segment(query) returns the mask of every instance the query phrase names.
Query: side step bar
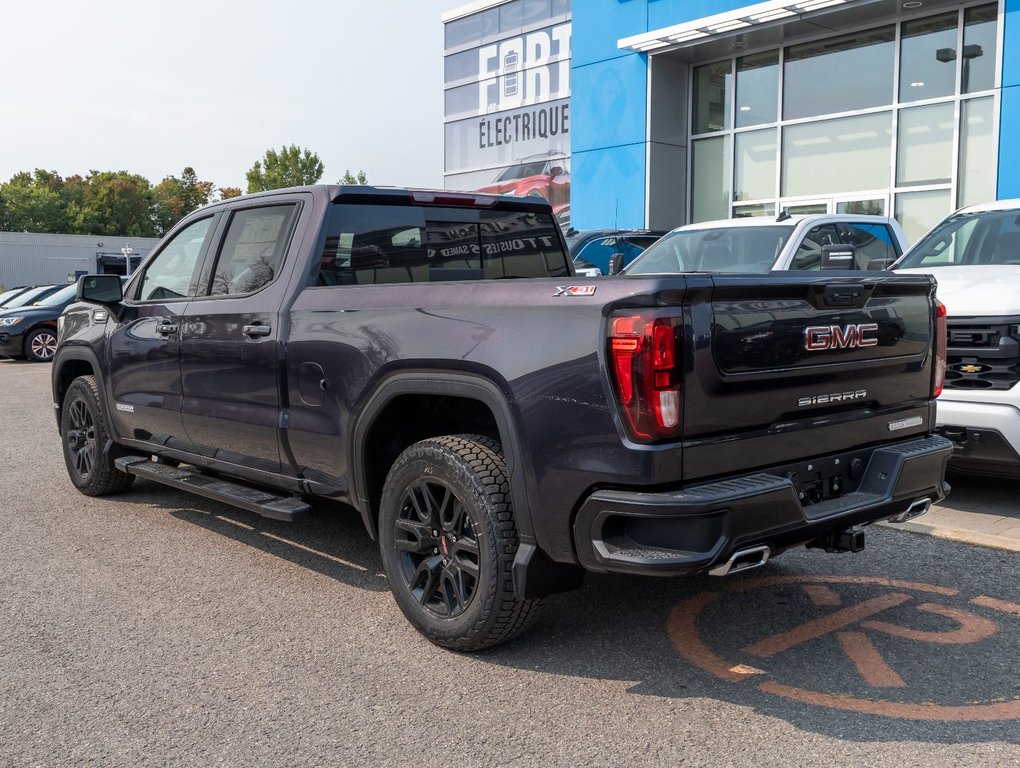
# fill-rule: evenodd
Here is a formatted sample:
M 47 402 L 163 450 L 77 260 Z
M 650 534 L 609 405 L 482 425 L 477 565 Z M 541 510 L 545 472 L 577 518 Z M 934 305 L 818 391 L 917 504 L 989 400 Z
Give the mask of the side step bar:
M 245 509 L 267 518 L 284 521 L 293 521 L 309 513 L 311 507 L 299 499 L 287 496 L 281 496 L 255 488 L 152 461 L 148 457 L 128 456 L 115 459 L 115 465 L 120 471 L 148 479 L 214 500 Z

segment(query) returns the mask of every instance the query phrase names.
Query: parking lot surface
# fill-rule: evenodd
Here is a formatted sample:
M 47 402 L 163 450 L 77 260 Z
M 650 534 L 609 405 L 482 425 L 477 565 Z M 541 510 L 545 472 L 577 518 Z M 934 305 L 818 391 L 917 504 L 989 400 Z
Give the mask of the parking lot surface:
M 405 622 L 386 589 L 378 552 L 355 515 L 324 508 L 302 524 L 279 523 L 140 480 L 123 496 L 95 499 L 78 494 L 66 478 L 50 400 L 49 366 L 0 361 L 4 470 L 0 477 L 4 530 L 0 552 L 0 765 L 538 765 L 789 766 L 1020 765 L 1020 585 L 1017 553 L 883 528 L 869 529 L 867 550 L 854 556 L 795 550 L 745 577 L 662 580 L 591 575 L 580 591 L 550 598 L 534 629 L 508 645 L 476 655 L 459 655 L 431 646 Z M 1006 484 L 1002 504 L 1020 497 L 1020 484 Z

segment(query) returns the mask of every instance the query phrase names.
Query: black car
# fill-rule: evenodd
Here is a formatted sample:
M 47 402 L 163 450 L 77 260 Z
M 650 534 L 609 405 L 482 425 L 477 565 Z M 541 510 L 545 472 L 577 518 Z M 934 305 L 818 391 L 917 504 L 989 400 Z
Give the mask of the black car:
M 610 260 L 614 254 L 619 253 L 623 256 L 621 267 L 625 267 L 649 246 L 666 233 L 664 231 L 633 229 L 600 229 L 583 231 L 571 230 L 565 233 L 567 244 L 577 273 L 586 276 L 610 275 Z
M 8 306 L 0 310 L 0 357 L 19 358 L 23 357 L 34 362 L 45 362 L 51 360 L 56 349 L 57 335 L 57 319 L 66 307 L 75 300 L 76 284 L 62 286 L 49 286 L 37 293 L 29 291 L 14 299 L 12 303 L 20 306 Z

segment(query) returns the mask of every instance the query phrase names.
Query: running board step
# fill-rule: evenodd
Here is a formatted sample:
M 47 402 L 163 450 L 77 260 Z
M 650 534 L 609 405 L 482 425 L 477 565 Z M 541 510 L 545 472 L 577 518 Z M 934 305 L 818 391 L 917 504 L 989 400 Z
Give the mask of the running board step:
M 245 509 L 267 518 L 284 521 L 293 521 L 309 513 L 310 506 L 297 498 L 277 495 L 263 490 L 195 472 L 152 461 L 148 457 L 128 456 L 114 460 L 119 471 L 145 478 L 214 500 Z

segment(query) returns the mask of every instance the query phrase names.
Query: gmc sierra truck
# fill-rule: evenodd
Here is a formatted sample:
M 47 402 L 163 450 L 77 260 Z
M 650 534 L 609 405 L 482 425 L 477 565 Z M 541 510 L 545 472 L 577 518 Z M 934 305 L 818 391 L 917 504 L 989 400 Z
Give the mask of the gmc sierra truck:
M 339 501 L 355 509 L 380 547 L 383 566 L 397 604 L 414 627 L 439 646 L 472 651 L 504 641 L 524 629 L 542 596 L 578 587 L 586 570 L 664 575 L 743 572 L 796 545 L 855 552 L 864 546 L 863 524 L 918 516 L 945 494 L 944 473 L 952 443 L 932 432 L 944 372 L 945 328 L 931 276 L 862 272 L 576 277 L 548 202 L 539 199 L 357 187 L 316 186 L 246 196 L 207 206 L 187 216 L 164 238 L 124 287 L 117 276 L 85 276 L 61 322 L 52 375 L 54 405 L 70 480 L 82 493 L 95 496 L 125 491 L 138 476 L 283 520 L 299 519 L 317 498 Z

